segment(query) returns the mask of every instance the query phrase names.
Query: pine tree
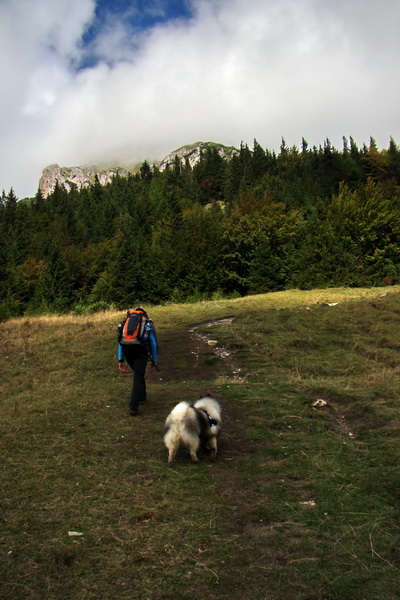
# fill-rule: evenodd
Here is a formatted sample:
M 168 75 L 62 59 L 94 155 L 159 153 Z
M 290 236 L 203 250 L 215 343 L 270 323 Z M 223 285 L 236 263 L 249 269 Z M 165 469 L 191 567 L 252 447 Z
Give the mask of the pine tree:
M 258 140 L 254 139 L 252 155 L 252 172 L 254 176 L 253 184 L 258 180 L 267 172 L 268 166 L 268 162 L 266 153 L 257 141 Z
M 390 139 L 389 148 L 387 154 L 387 168 L 388 176 L 394 179 L 397 185 L 400 185 L 400 151 L 396 143 L 392 137 Z
M 384 153 L 379 151 L 375 139 L 371 136 L 368 150 L 364 151 L 363 162 L 365 171 L 368 178 L 372 178 L 376 181 L 381 181 L 388 178 L 388 168 L 387 155 Z
M 142 180 L 148 183 L 152 181 L 153 175 L 151 168 L 148 162 L 145 160 L 142 164 L 140 168 L 140 176 Z

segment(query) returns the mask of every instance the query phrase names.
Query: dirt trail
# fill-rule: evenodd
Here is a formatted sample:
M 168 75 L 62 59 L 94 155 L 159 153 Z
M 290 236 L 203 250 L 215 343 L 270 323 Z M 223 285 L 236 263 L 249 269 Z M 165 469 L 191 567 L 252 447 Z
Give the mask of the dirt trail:
M 165 419 L 167 415 L 166 406 L 170 409 L 176 403 L 183 400 L 190 402 L 207 393 L 211 394 L 221 402 L 223 421 L 223 432 L 220 439 L 219 456 L 220 460 L 231 460 L 233 456 L 237 454 L 241 445 L 242 434 L 240 426 L 241 420 L 241 409 L 221 398 L 219 392 L 221 384 L 227 384 L 238 385 L 245 377 L 243 370 L 232 351 L 213 343 L 215 333 L 208 335 L 203 331 L 207 326 L 226 323 L 228 319 L 221 320 L 198 324 L 169 335 L 166 339 L 160 338 L 160 373 L 148 373 L 147 379 L 150 385 L 152 381 L 160 386 L 163 397 L 163 402 L 157 406 L 153 406 L 153 410 L 160 413 L 160 419 Z M 176 382 L 177 386 L 170 385 Z M 201 334 L 198 329 L 202 330 Z

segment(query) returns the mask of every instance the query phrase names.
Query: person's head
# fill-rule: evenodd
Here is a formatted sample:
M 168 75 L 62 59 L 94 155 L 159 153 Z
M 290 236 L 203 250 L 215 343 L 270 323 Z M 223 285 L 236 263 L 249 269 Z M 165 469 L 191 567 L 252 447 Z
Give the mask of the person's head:
M 147 312 L 142 308 L 140 307 L 138 307 L 134 310 L 139 311 L 140 311 L 146 316 L 144 317 L 148 318 Z
M 148 316 L 146 312 L 143 308 L 139 307 L 135 308 L 135 311 L 139 311 L 143 313 L 147 319 L 148 317 Z M 132 309 L 128 309 L 127 312 L 127 318 L 133 312 Z

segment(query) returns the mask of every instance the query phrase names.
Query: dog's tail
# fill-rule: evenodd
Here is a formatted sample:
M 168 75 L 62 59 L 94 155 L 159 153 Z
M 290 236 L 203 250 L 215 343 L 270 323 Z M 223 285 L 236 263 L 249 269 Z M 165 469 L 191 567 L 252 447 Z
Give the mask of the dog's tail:
M 210 396 L 204 396 L 197 400 L 193 405 L 196 409 L 204 411 L 208 415 L 209 419 L 209 423 L 210 427 L 215 426 L 219 427 L 221 424 L 221 408 L 219 402 Z

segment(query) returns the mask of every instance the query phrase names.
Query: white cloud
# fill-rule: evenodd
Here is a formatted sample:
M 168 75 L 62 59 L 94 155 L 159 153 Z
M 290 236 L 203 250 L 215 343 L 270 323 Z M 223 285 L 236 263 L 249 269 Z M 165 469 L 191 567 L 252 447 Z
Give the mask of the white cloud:
M 70 66 L 82 56 L 81 37 L 94 15 L 94 0 L 58 0 L 56 12 L 53 0 L 3 0 L 0 4 L 0 73 L 2 84 L 0 103 L 0 189 L 13 187 L 19 197 L 35 194 L 42 168 L 55 161 L 63 166 L 112 161 L 126 164 L 159 159 L 178 146 L 198 140 L 211 140 L 237 145 L 242 141 L 252 144 L 254 137 L 265 147 L 278 149 L 282 135 L 288 144 L 300 145 L 302 136 L 312 145 L 322 143 L 327 136 L 335 146 L 341 148 L 342 135 L 351 136 L 361 145 L 373 135 L 381 147 L 387 147 L 390 135 L 400 142 L 398 65 L 400 44 L 396 29 L 400 14 L 400 5 L 397 0 L 386 0 L 383 8 L 379 0 L 263 0 L 192 0 L 193 16 L 190 20 L 171 21 L 141 33 L 129 27 L 127 21 L 112 19 L 92 43 L 91 50 L 101 60 L 92 68 L 77 72 Z

